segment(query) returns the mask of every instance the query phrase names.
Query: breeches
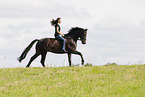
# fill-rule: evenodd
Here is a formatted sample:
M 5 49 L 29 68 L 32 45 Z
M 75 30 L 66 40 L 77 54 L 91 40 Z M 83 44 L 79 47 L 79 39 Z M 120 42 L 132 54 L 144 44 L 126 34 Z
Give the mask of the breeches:
M 63 46 L 62 47 L 63 50 L 65 50 L 65 39 L 60 35 L 55 36 L 56 39 L 61 41 Z

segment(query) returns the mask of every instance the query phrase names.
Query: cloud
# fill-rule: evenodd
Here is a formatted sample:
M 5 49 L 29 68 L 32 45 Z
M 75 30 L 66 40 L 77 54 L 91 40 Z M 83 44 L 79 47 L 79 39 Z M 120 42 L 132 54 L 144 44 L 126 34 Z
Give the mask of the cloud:
M 138 61 L 136 60 L 143 60 L 143 59 L 145 55 L 145 46 L 144 44 L 145 40 L 144 38 L 145 34 L 145 30 L 144 26 L 141 25 L 143 24 L 136 24 L 133 22 L 127 19 L 113 17 L 109 17 L 103 21 L 97 23 L 93 28 L 88 31 L 87 45 L 88 44 L 86 55 L 88 53 L 90 54 L 88 55 L 95 63 L 100 64 L 98 63 L 102 64 L 110 62 L 115 62 L 120 64 L 124 64 L 129 63 L 127 62 L 134 63 Z M 104 63 L 103 61 L 104 59 Z M 92 57 L 93 56 L 95 57 Z
M 142 20 L 141 23 L 142 26 L 145 26 L 145 20 Z
M 41 18 L 61 16 L 72 16 L 70 17 L 74 16 L 75 17 L 79 16 L 78 12 L 72 7 L 70 7 L 66 5 L 66 6 L 59 3 L 54 3 L 50 1 L 46 1 L 42 0 L 43 1 L 38 0 L 34 2 L 32 1 L 34 0 L 24 1 L 26 2 L 22 1 L 18 1 L 16 0 L 13 2 L 2 2 L 1 0 L 0 5 L 1 5 L 0 8 L 0 12 L 1 16 L 0 17 L 41 17 Z
M 11 64 L 13 63 L 18 65 L 16 59 L 27 45 L 34 39 L 38 38 L 39 39 L 45 37 L 53 37 L 54 32 L 54 28 L 50 24 L 50 20 L 53 18 L 57 18 L 58 16 L 62 17 L 61 31 L 65 33 L 72 27 L 78 26 L 84 28 L 88 28 L 87 44 L 82 46 L 81 42 L 78 42 L 78 50 L 83 53 L 86 62 L 90 62 L 96 65 L 105 64 L 109 62 L 115 62 L 120 64 L 130 62 L 134 63 L 138 60 L 142 60 L 145 55 L 145 48 L 144 44 L 145 40 L 144 37 L 145 27 L 144 29 L 145 21 L 144 6 L 145 2 L 140 0 L 134 0 L 130 2 L 130 0 L 121 0 L 117 1 L 113 0 L 110 1 L 106 0 L 101 1 L 99 0 L 93 1 L 95 0 L 86 0 L 82 2 L 82 0 L 69 0 L 65 1 L 55 0 L 28 0 L 30 1 L 14 0 L 10 1 L 6 0 L 1 0 L 0 3 L 0 45 L 1 43 L 0 52 L 0 60 L 2 60 L 0 64 L 4 64 L 3 59 L 5 55 L 7 64 Z M 64 54 L 64 56 L 52 54 L 48 54 L 48 58 L 45 63 L 52 64 L 59 64 L 54 59 L 56 58 L 63 63 L 64 58 L 68 58 Z M 24 67 L 25 66 L 30 57 L 34 54 L 35 50 L 35 45 L 27 56 L 26 60 L 22 63 Z M 73 59 L 76 64 L 80 62 L 80 57 L 74 56 Z M 32 64 L 37 64 L 40 66 L 39 62 L 40 58 Z

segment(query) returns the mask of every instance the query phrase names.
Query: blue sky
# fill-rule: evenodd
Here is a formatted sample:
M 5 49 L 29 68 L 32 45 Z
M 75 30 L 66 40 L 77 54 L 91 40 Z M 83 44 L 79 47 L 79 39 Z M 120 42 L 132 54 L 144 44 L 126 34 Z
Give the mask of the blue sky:
M 39 39 L 47 37 L 53 37 L 54 32 L 54 28 L 49 24 L 52 18 L 56 19 L 58 17 L 62 17 L 62 22 L 61 27 L 63 33 L 67 33 L 70 28 L 78 26 L 84 28 L 88 28 L 87 44 L 82 46 L 81 42 L 78 42 L 78 47 L 77 49 L 83 53 L 85 59 L 85 63 L 90 62 L 94 65 L 103 65 L 107 63 L 115 62 L 119 64 L 144 64 L 145 62 L 145 17 L 145 1 L 143 0 L 84 0 L 82 3 L 82 0 L 26 0 L 28 1 L 20 0 L 0 0 L 0 61 L 0 67 L 25 67 L 30 58 L 35 52 L 35 45 L 31 50 L 27 57 L 21 64 L 17 62 L 16 58 L 21 54 L 24 49 L 31 41 L 35 39 Z M 64 60 L 67 60 L 67 55 L 59 55 L 48 53 L 47 55 L 46 64 L 52 64 L 57 66 L 61 66 L 64 64 Z M 80 56 L 73 55 L 72 59 L 72 63 L 76 64 L 80 63 Z M 40 62 L 40 57 L 33 62 L 31 66 L 41 66 Z

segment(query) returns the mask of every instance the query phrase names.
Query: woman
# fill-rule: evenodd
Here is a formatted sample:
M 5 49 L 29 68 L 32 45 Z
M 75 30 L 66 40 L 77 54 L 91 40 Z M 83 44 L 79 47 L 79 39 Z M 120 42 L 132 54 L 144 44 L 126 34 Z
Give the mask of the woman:
M 61 36 L 63 36 L 65 35 L 61 32 L 60 31 L 61 29 L 59 24 L 61 23 L 61 18 L 57 18 L 56 20 L 52 19 L 51 24 L 51 25 L 55 27 L 55 37 L 56 39 L 61 41 L 63 45 L 62 48 L 63 51 L 66 52 L 65 47 L 65 39 Z

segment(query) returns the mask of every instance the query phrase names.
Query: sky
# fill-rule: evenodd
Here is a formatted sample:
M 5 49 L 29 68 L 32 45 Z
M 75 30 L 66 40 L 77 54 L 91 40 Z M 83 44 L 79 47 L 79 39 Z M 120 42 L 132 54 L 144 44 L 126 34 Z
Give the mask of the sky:
M 50 21 L 58 17 L 62 18 L 61 28 L 61 32 L 66 33 L 73 27 L 80 27 L 88 30 L 87 39 L 87 44 L 83 45 L 79 40 L 77 50 L 82 52 L 86 63 L 91 63 L 94 65 L 104 65 L 108 63 L 112 63 L 114 62 L 120 65 L 141 64 L 145 64 L 145 12 L 145 0 L 82 0 L 24 0 L 0 0 L 0 68 L 9 67 L 25 67 L 31 57 L 35 52 L 35 44 L 28 54 L 25 60 L 22 61 L 22 63 L 18 63 L 17 59 L 23 51 L 29 44 L 29 43 L 35 39 L 38 39 L 50 37 L 54 37 L 54 27 L 51 26 Z M 55 54 L 51 53 L 48 53 L 45 62 L 47 66 L 68 66 L 67 56 L 66 54 L 62 55 Z M 73 54 L 72 59 L 72 64 L 79 64 L 81 60 L 79 56 Z M 40 63 L 40 56 L 30 65 L 33 67 L 42 67 Z

